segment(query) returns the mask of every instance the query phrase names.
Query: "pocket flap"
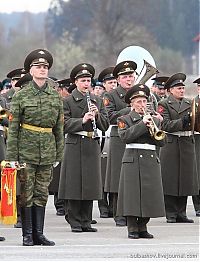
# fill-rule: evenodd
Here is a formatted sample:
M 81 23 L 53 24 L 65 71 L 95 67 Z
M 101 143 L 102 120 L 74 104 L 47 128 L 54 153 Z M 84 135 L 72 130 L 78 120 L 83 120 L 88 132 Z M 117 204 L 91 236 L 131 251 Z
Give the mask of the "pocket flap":
M 133 163 L 134 161 L 134 156 L 128 155 L 130 156 L 124 156 L 122 160 L 122 163 Z
M 65 143 L 68 144 L 76 144 L 78 139 L 78 136 L 73 136 L 69 134 L 68 134 L 66 138 L 65 139 Z

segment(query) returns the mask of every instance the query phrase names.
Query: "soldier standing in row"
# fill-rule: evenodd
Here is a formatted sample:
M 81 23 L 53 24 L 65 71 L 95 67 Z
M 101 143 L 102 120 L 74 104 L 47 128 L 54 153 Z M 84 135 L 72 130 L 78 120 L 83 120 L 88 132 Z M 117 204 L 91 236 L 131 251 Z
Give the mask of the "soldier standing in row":
M 5 128 L 7 128 L 8 124 L 8 119 L 5 115 L 6 110 L 7 106 L 6 100 L 0 93 L 0 162 L 4 160 L 5 160 L 6 151 L 5 138 Z M 0 241 L 4 241 L 5 239 L 5 238 L 0 236 Z M 0 176 L 0 194 L 1 192 L 1 174 Z M 1 200 L 1 195 L 0 198 Z M 0 171 L 1 173 L 1 169 Z
M 45 209 L 48 197 L 48 187 L 52 178 L 52 165 L 61 161 L 63 154 L 63 106 L 62 101 L 57 91 L 50 87 L 46 80 L 48 75 L 48 71 L 51 67 L 53 62 L 53 56 L 46 50 L 42 49 L 38 49 L 31 52 L 26 58 L 24 64 L 24 68 L 29 71 L 33 78 L 23 89 L 19 91 L 12 97 L 11 108 L 12 117 L 10 121 L 8 138 L 6 160 L 22 163 L 26 163 L 23 176 L 21 179 L 21 198 L 20 196 L 23 242 L 24 246 L 42 245 L 51 246 L 56 244 L 52 241 L 48 240 L 43 234 L 45 213 Z
M 103 218 L 113 217 L 113 194 L 110 192 L 105 192 L 105 178 L 106 174 L 107 160 L 109 144 L 111 127 L 110 125 L 109 128 L 106 132 L 103 132 L 102 137 L 101 147 L 102 151 L 101 158 L 101 169 L 103 190 L 103 194 L 102 199 L 98 201 L 98 206 L 100 213 L 100 217 Z M 105 91 L 102 95 L 103 98 L 106 93 L 110 93 L 113 89 L 117 88 L 117 81 L 113 75 L 113 71 L 114 67 L 107 67 L 101 71 L 98 77 L 98 81 L 102 82 L 102 83 L 104 87 Z
M 127 93 L 125 97 L 126 103 L 130 103 L 132 109 L 130 113 L 124 116 L 118 118 L 118 122 L 119 136 L 126 145 L 126 147 L 122 161 L 122 167 L 120 177 L 119 191 L 117 211 L 118 216 L 127 216 L 128 238 L 132 239 L 145 238 L 153 238 L 153 235 L 147 231 L 147 224 L 151 217 L 161 217 L 165 215 L 164 201 L 162 184 L 161 169 L 160 162 L 156 152 L 156 146 L 164 146 L 164 136 L 158 139 L 153 132 L 154 128 L 153 120 L 158 128 L 160 125 L 160 119 L 162 119 L 158 113 L 152 116 L 146 113 L 147 109 L 147 100 L 150 94 L 150 90 L 147 86 L 138 84 L 132 87 Z
M 104 104 L 106 107 L 111 126 L 112 126 L 110 136 L 110 142 L 108 154 L 107 166 L 105 182 L 105 192 L 113 193 L 113 216 L 117 226 L 126 226 L 126 221 L 125 217 L 116 217 L 117 202 L 119 182 L 120 177 L 121 163 L 125 147 L 125 143 L 121 141 L 118 134 L 117 121 L 117 117 L 130 113 L 130 107 L 125 101 L 125 95 L 128 90 L 134 85 L 135 77 L 134 73 L 137 67 L 136 63 L 132 61 L 124 61 L 115 66 L 113 73 L 114 77 L 117 79 L 119 86 L 115 89 L 108 93 L 105 93 L 104 98 Z
M 11 84 L 12 86 L 7 93 L 4 94 L 4 96 L 6 99 L 8 106 L 9 106 L 11 101 L 12 101 L 13 96 L 16 92 L 20 90 L 20 87 L 15 86 L 16 82 L 23 76 L 26 74 L 26 70 L 23 68 L 19 68 L 15 69 L 11 71 L 7 74 L 7 77 L 11 79 Z
M 91 87 L 91 80 L 95 74 L 95 70 L 93 66 L 85 63 L 86 64 L 79 64 L 72 69 L 70 76 L 72 82 L 76 84 L 77 88 L 73 90 L 72 94 L 64 100 L 64 112 L 65 120 L 64 124 L 65 140 L 65 145 L 64 156 L 61 168 L 61 173 L 59 187 L 59 198 L 64 199 L 67 204 L 67 220 L 71 227 L 71 231 L 76 233 L 87 232 L 96 232 L 97 229 L 91 227 L 92 213 L 93 200 L 101 199 L 102 195 L 101 164 L 100 160 L 101 156 L 100 146 L 98 137 L 93 136 L 97 132 L 96 128 L 102 131 L 106 131 L 109 125 L 106 111 L 104 107 L 102 99 L 88 92 Z
M 200 130 L 196 131 L 194 131 L 195 145 L 196 156 L 197 164 L 198 179 L 199 183 L 199 194 L 192 196 L 193 203 L 196 214 L 196 216 L 200 217 Z M 195 114 L 198 114 L 197 116 L 199 119 L 199 115 L 200 99 L 200 78 L 199 78 L 192 82 L 197 84 L 197 88 L 198 94 L 195 98 L 195 102 L 197 109 L 198 112 Z
M 198 194 L 198 189 L 197 170 L 196 163 L 195 144 L 193 132 L 191 131 L 191 120 L 190 116 L 191 110 L 191 100 L 185 98 L 185 87 L 184 82 L 186 78 L 186 75 L 182 73 L 178 73 L 171 76 L 165 83 L 165 87 L 169 92 L 169 97 L 159 102 L 158 112 L 163 116 L 162 129 L 167 132 L 167 142 L 165 146 L 161 148 L 160 155 L 164 194 L 167 223 L 193 223 L 194 221 L 188 218 L 186 214 L 187 196 Z

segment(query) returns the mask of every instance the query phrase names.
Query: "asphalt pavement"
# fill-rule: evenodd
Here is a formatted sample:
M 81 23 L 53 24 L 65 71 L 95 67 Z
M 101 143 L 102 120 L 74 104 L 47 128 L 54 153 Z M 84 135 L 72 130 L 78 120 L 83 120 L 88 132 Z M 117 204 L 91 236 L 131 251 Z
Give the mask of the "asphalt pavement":
M 127 239 L 127 227 L 116 227 L 113 218 L 100 218 L 96 200 L 94 206 L 93 218 L 97 220 L 97 224 L 92 226 L 97 228 L 99 232 L 85 233 L 72 233 L 69 225 L 65 220 L 63 216 L 57 216 L 53 203 L 53 196 L 49 196 L 46 212 L 45 228 L 44 233 L 47 238 L 56 242 L 56 245 L 52 247 L 37 246 L 27 247 L 22 246 L 22 242 L 21 229 L 14 228 L 13 225 L 4 225 L 0 224 L 0 235 L 5 237 L 6 241 L 0 243 L 0 261 L 90 261 L 166 261 L 199 261 L 199 218 L 195 214 L 191 198 L 188 199 L 187 212 L 188 217 L 194 219 L 195 223 L 191 224 L 182 223 L 168 224 L 165 218 L 155 218 L 150 220 L 148 228 L 149 232 L 154 235 L 154 239 Z

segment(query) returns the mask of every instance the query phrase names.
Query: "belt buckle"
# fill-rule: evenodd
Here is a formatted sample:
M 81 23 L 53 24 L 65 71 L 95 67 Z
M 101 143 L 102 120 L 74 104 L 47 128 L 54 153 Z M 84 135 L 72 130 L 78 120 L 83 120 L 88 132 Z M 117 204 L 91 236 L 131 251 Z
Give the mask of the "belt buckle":
M 44 133 L 42 132 L 44 132 L 44 128 L 40 127 L 40 132 Z
M 92 138 L 93 136 L 93 132 L 87 132 L 87 137 Z

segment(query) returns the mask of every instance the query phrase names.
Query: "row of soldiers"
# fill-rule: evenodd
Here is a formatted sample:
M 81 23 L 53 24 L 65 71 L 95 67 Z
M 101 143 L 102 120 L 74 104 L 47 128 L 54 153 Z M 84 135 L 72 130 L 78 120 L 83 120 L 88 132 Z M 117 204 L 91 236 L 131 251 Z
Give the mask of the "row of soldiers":
M 128 238 L 150 238 L 154 237 L 147 231 L 147 223 L 151 217 L 166 216 L 168 224 L 180 222 L 189 223 L 195 222 L 186 216 L 187 195 L 193 195 L 196 215 L 200 216 L 198 166 L 199 159 L 198 134 L 191 131 L 191 101 L 184 97 L 184 87 L 185 75 L 181 73 L 176 74 L 170 77 L 156 77 L 157 91 L 162 89 L 163 93 L 160 98 L 157 93 L 153 95 L 158 105 L 158 112 L 147 113 L 147 101 L 152 95 L 145 83 L 135 85 L 135 72 L 138 65 L 132 61 L 125 61 L 118 64 L 114 67 L 108 67 L 99 74 L 98 80 L 92 89 L 92 80 L 96 74 L 93 66 L 87 63 L 79 64 L 72 69 L 69 79 L 52 81 L 48 78 L 48 71 L 53 63 L 53 57 L 47 50 L 39 49 L 33 51 L 26 57 L 23 68 L 11 71 L 8 75 L 14 83 L 14 88 L 19 85 L 20 91 L 14 90 L 14 96 L 6 95 L 12 99 L 10 110 L 13 117 L 9 124 L 9 134 L 7 144 L 7 153 L 2 159 L 27 163 L 24 181 L 20 183 L 21 187 L 19 197 L 19 201 L 22 223 L 23 245 L 55 245 L 53 241 L 48 240 L 43 234 L 45 208 L 48 194 L 47 189 L 54 192 L 61 209 L 71 227 L 72 232 L 97 232 L 96 228 L 91 227 L 93 200 L 99 200 L 100 217 L 114 217 L 117 226 L 128 226 Z M 152 119 L 163 130 L 167 132 L 167 136 L 159 141 L 149 132 L 152 128 Z M 52 166 L 56 177 L 56 168 L 60 175 L 56 187 L 53 180 L 49 188 L 52 178 L 51 174 Z M 102 131 L 102 139 L 94 136 L 95 131 Z M 62 155 L 63 139 L 65 137 L 64 155 Z M 64 96 L 62 104 L 59 93 Z M 38 180 L 42 173 L 44 181 Z M 161 148 L 158 156 L 157 147 Z M 21 77 L 24 72 L 30 72 Z M 16 72 L 20 73 L 16 78 Z

